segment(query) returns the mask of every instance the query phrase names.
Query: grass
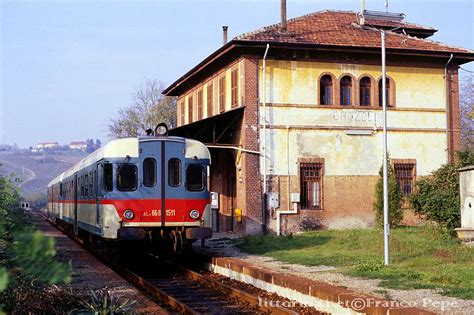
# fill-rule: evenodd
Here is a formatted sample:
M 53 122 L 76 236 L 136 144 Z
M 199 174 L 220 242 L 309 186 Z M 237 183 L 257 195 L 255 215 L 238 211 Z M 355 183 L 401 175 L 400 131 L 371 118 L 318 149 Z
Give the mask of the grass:
M 397 289 L 440 288 L 442 294 L 467 299 L 474 299 L 474 248 L 469 248 L 461 244 L 457 240 L 447 236 L 434 227 L 428 226 L 422 228 L 408 227 L 398 228 L 391 231 L 391 266 L 383 266 L 383 231 L 374 229 L 314 231 L 292 236 L 248 236 L 240 239 L 237 245 L 243 252 L 268 256 L 284 262 L 312 266 L 323 265 L 339 267 L 340 271 L 346 274 L 356 276 L 381 279 L 381 286 Z

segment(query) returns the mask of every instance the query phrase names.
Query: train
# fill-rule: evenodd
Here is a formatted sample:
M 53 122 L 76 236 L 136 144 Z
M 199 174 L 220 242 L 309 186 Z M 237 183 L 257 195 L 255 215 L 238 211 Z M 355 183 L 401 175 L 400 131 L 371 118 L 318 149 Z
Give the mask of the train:
M 117 243 L 129 241 L 142 241 L 148 246 L 156 244 L 170 244 L 175 252 L 179 251 L 196 240 L 204 240 L 212 237 L 210 195 L 208 188 L 208 175 L 211 158 L 208 148 L 203 144 L 195 140 L 180 137 L 168 136 L 166 125 L 160 124 L 154 132 L 149 132 L 147 136 L 124 138 L 110 141 L 49 182 L 47 189 L 48 201 L 47 214 L 53 220 L 66 226 L 77 235 L 93 240 Z

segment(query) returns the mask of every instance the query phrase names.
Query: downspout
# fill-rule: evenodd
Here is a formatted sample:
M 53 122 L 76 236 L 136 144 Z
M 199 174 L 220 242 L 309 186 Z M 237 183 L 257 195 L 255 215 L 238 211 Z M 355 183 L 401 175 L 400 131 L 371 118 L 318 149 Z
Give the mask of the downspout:
M 450 123 L 451 115 L 449 106 L 450 92 L 451 88 L 450 79 L 448 79 L 448 66 L 452 60 L 453 58 L 453 54 L 451 53 L 450 57 L 444 68 L 445 87 L 446 109 L 446 132 L 447 148 L 446 153 L 447 151 L 447 161 L 449 164 L 450 160 L 450 156 L 451 146 L 449 134 Z
M 281 235 L 281 215 L 290 214 L 297 214 L 298 206 L 297 208 L 297 203 L 294 203 L 294 206 L 292 210 L 291 207 L 291 194 L 290 169 L 290 165 L 289 140 L 290 126 L 286 125 L 287 135 L 287 143 L 286 147 L 287 147 L 286 153 L 287 163 L 287 174 L 288 178 L 287 189 L 288 189 L 287 204 L 288 210 L 283 211 L 279 209 L 275 210 L 277 211 L 277 235 Z
M 263 196 L 262 209 L 262 233 L 266 235 L 266 213 L 267 203 L 266 199 L 267 199 L 266 195 L 267 191 L 267 178 L 266 155 L 266 97 L 266 59 L 270 45 L 267 43 L 265 51 L 263 58 L 263 65 L 262 69 L 263 73 L 262 81 L 263 89 L 262 101 L 263 105 L 263 112 L 262 116 L 263 124 L 263 191 L 262 198 Z

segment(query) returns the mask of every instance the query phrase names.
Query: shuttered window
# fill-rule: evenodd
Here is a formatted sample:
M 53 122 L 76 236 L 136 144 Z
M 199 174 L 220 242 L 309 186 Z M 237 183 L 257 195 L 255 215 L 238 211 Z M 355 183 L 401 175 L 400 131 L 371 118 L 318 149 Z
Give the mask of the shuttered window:
M 193 98 L 194 97 L 190 96 L 188 98 L 188 123 L 192 123 L 193 121 Z
M 209 117 L 213 115 L 213 84 L 211 83 L 209 83 L 207 87 L 207 117 Z
M 231 73 L 231 104 L 232 108 L 237 107 L 238 105 L 238 71 L 237 69 L 233 69 Z
M 219 111 L 220 113 L 225 111 L 225 76 L 224 76 L 219 79 Z
M 201 120 L 203 117 L 203 93 L 202 89 L 198 91 L 197 96 L 197 120 Z

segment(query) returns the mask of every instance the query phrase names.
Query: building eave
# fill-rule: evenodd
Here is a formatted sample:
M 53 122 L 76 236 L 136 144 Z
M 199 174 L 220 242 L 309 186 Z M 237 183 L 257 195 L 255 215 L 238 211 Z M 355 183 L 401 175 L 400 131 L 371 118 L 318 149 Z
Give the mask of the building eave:
M 256 48 L 262 50 L 262 54 L 268 42 L 272 48 L 288 50 L 301 49 L 305 49 L 325 51 L 331 51 L 355 53 L 368 53 L 372 55 L 380 54 L 380 47 L 366 47 L 335 45 L 325 45 L 309 43 L 297 43 L 275 42 L 240 40 L 233 39 L 215 51 L 165 89 L 162 93 L 167 96 L 176 96 L 181 94 L 177 91 L 193 77 L 208 67 L 214 62 L 222 58 L 238 48 Z M 451 53 L 453 53 L 453 59 L 456 64 L 460 65 L 474 60 L 474 53 L 466 52 L 456 52 L 437 50 L 404 49 L 398 48 L 386 48 L 387 54 L 405 56 L 412 56 L 438 58 L 450 58 Z M 245 55 L 243 52 L 239 55 Z

